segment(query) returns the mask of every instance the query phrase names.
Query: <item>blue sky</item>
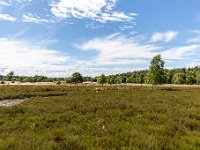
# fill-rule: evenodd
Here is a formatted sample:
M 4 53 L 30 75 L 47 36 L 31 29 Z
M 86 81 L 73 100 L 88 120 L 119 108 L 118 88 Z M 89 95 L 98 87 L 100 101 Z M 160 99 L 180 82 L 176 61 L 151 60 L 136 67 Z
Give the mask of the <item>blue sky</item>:
M 0 0 L 0 74 L 7 74 L 10 70 L 14 70 L 17 75 L 41 75 L 61 77 L 70 76 L 73 72 L 78 71 L 85 75 L 94 76 L 102 73 L 109 74 L 113 74 L 148 68 L 150 59 L 155 55 L 161 54 L 166 63 L 166 68 L 187 67 L 192 67 L 200 64 L 200 0 L 168 0 L 164 1 L 158 0 L 65 0 Z

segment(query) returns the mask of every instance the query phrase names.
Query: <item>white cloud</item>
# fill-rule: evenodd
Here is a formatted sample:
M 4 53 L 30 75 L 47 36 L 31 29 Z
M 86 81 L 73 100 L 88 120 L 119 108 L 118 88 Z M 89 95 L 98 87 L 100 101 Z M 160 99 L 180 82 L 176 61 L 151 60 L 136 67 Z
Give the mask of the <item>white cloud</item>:
M 120 26 L 120 30 L 124 31 L 123 30 L 133 29 L 136 24 L 132 24 L 134 25 L 125 25 L 121 27 Z
M 157 54 L 156 50 L 160 48 L 153 45 L 143 44 L 139 44 L 136 40 L 127 37 L 118 33 L 117 34 L 113 34 L 109 36 L 100 38 L 96 38 L 89 41 L 78 46 L 76 46 L 85 51 L 95 51 L 99 52 L 95 59 L 97 65 L 117 65 L 140 64 L 145 63 L 147 62 L 143 59 L 148 59 L 153 57 L 153 56 Z
M 150 42 L 157 42 L 161 41 L 168 42 L 172 41 L 178 34 L 178 32 L 172 31 L 167 31 L 169 32 L 165 32 L 163 33 L 157 32 L 153 34 L 150 40 Z
M 189 39 L 185 42 L 190 43 L 200 43 L 200 36 L 195 36 L 197 37 Z
M 14 2 L 15 3 L 19 3 L 20 4 L 28 2 L 32 2 L 32 0 L 7 0 L 11 3 Z
M 81 0 L 83 1 L 75 0 L 60 0 L 58 3 L 54 2 L 50 5 L 52 6 L 51 10 L 52 14 L 59 18 L 70 18 L 72 17 L 80 19 L 84 18 L 88 19 L 88 18 L 96 21 L 104 23 L 110 21 L 118 21 L 122 22 L 123 21 L 128 21 L 126 22 L 132 21 L 137 14 L 133 13 L 129 14 L 125 14 L 124 12 L 113 11 L 113 9 L 115 6 L 117 2 L 117 0 Z
M 200 30 L 194 30 L 190 32 L 194 34 L 194 37 L 190 38 L 191 39 L 186 40 L 186 43 L 200 43 Z
M 11 4 L 7 2 L 3 1 L 0 1 L 0 7 L 3 6 L 10 6 Z
M 40 18 L 40 17 L 36 15 L 34 17 L 34 15 L 30 13 L 26 13 L 28 14 L 25 14 L 22 16 L 23 20 L 23 22 L 35 23 L 39 24 L 44 23 L 49 23 L 50 21 L 46 19 L 42 18 Z
M 82 73 L 84 75 L 94 76 L 98 75 L 102 73 L 109 74 L 123 73 L 124 72 L 131 71 L 131 68 L 122 68 L 116 67 L 112 68 L 96 67 L 96 64 L 91 61 L 84 61 L 73 58 L 67 54 L 64 54 L 58 51 L 48 49 L 44 47 L 33 45 L 32 43 L 25 41 L 13 40 L 6 38 L 0 38 L 0 74 L 6 74 L 12 70 L 18 75 L 27 75 L 31 76 L 38 75 L 44 75 L 50 77 L 66 77 L 77 71 Z
M 16 18 L 11 16 L 7 14 L 0 14 L 0 22 L 1 20 L 8 21 L 16 21 Z
M 158 54 L 161 54 L 165 61 L 172 61 L 171 64 L 178 62 L 173 60 L 186 60 L 190 59 L 194 54 L 198 59 L 198 49 L 200 49 L 200 45 L 193 45 L 178 47 L 176 47 L 166 50 L 162 47 L 158 47 L 154 45 L 149 44 L 141 43 L 135 37 L 128 37 L 118 33 L 103 37 L 101 37 L 89 40 L 89 41 L 79 45 L 77 47 L 84 51 L 92 51 L 97 52 L 94 56 L 87 59 L 82 58 L 77 59 L 72 56 L 68 54 L 64 54 L 58 51 L 54 50 L 48 49 L 46 43 L 40 42 L 36 45 L 26 41 L 13 40 L 6 38 L 0 38 L 0 74 L 5 74 L 12 70 L 21 75 L 44 75 L 54 77 L 63 77 L 70 76 L 73 72 L 78 71 L 85 75 L 89 75 L 93 76 L 98 75 L 102 73 L 109 74 L 113 74 L 126 72 L 135 70 L 136 69 L 144 69 L 148 67 L 149 62 L 152 57 Z M 56 42 L 51 40 L 50 41 L 46 41 L 47 43 Z
M 88 41 L 78 46 L 76 46 L 85 51 L 95 51 L 98 53 L 93 62 L 97 65 L 108 65 L 106 66 L 113 65 L 140 65 L 144 64 L 145 67 L 148 64 L 150 59 L 154 56 L 158 54 L 161 54 L 164 59 L 170 61 L 168 60 L 172 60 L 175 64 L 174 60 L 180 59 L 184 60 L 190 58 L 194 56 L 198 56 L 198 50 L 200 49 L 200 45 L 189 45 L 171 48 L 172 49 L 166 49 L 163 47 L 158 47 L 154 45 L 147 44 L 146 45 L 144 41 L 142 44 L 134 38 L 127 37 L 118 33 L 106 37 L 96 38 Z
M 2 5 L 3 6 L 15 6 L 16 7 L 21 6 L 26 3 L 28 2 L 32 2 L 32 0 L 0 0 L 0 9 Z
M 185 46 L 177 47 L 167 50 L 166 50 L 161 53 L 163 57 L 163 58 L 168 59 L 186 59 L 184 58 L 194 56 L 198 54 L 198 50 L 200 49 L 200 45 L 188 45 L 190 46 Z
M 47 70 L 52 68 L 56 70 L 57 69 L 59 65 L 63 65 L 68 63 L 71 59 L 68 55 L 65 55 L 59 52 L 54 50 L 50 50 L 42 47 L 36 46 L 30 43 L 25 41 L 21 41 L 11 40 L 7 38 L 0 38 L 0 54 L 1 52 L 0 59 L 0 68 L 7 68 L 7 70 L 13 70 L 17 72 L 20 72 L 20 70 L 24 70 L 23 74 L 40 74 L 46 68 Z M 46 75 L 52 75 L 51 72 L 46 73 Z
M 85 25 L 86 28 L 90 28 L 95 29 L 103 28 L 104 26 L 105 25 L 95 23 L 93 22 L 90 23 Z

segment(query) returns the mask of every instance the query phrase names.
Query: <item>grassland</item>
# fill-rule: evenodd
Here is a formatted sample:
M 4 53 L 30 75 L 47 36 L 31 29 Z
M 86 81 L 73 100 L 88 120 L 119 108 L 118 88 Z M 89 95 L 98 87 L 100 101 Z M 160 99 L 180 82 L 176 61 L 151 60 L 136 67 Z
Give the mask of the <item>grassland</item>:
M 74 150 L 89 149 L 93 150 L 110 149 L 142 149 L 147 150 L 156 149 L 170 149 L 179 150 L 200 149 L 200 88 L 182 88 L 178 87 L 168 88 L 159 88 L 156 90 L 151 90 L 151 88 L 127 86 L 102 87 L 78 86 L 79 87 L 67 86 L 0 86 L 0 99 L 30 98 L 19 105 L 8 107 L 0 107 L 0 149 L 5 150 L 19 149 L 26 150 L 44 150 L 48 149 L 53 150 Z

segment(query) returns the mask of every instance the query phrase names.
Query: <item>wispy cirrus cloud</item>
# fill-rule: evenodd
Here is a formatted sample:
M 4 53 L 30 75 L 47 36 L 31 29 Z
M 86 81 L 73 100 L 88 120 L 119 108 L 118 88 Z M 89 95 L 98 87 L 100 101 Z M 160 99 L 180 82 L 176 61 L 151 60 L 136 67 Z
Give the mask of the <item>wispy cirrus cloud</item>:
M 0 7 L 3 6 L 9 6 L 12 5 L 8 2 L 4 1 L 0 1 Z
M 28 2 L 32 2 L 32 0 L 1 0 L 0 3 L 0 7 L 5 6 L 12 6 L 16 7 L 16 6 L 24 4 Z
M 90 19 L 98 22 L 105 23 L 110 21 L 111 22 L 116 22 L 114 21 L 122 22 L 126 21 L 125 22 L 134 20 L 135 16 L 139 15 L 135 13 L 125 14 L 124 12 L 114 11 L 114 8 L 117 2 L 117 0 L 89 0 L 85 1 L 71 0 L 72 1 L 66 0 L 61 0 L 58 2 L 54 2 L 50 5 L 52 6 L 51 10 L 52 14 L 59 18 L 69 18 L 86 19 Z
M 28 2 L 32 2 L 34 0 L 8 0 L 9 3 L 19 3 L 20 4 Z
M 161 54 L 164 59 L 173 61 L 178 60 L 182 60 L 190 58 L 193 56 L 198 56 L 200 45 L 196 44 L 189 44 L 184 46 L 180 46 L 169 48 L 163 47 L 165 46 L 159 47 L 158 45 L 152 44 L 144 44 L 148 42 L 143 42 L 139 41 L 132 37 L 128 37 L 118 33 L 117 34 L 113 34 L 106 37 L 101 37 L 93 39 L 90 40 L 82 44 L 79 44 L 77 47 L 84 51 L 94 51 L 98 52 L 94 60 L 96 64 L 101 65 L 121 65 L 148 64 L 148 61 L 154 56 L 158 54 Z
M 6 21 L 16 21 L 16 18 L 7 14 L 0 14 L 0 21 L 3 21 L 1 20 Z
M 35 23 L 39 24 L 43 23 L 47 23 L 52 22 L 50 20 L 43 18 L 39 17 L 38 15 L 34 15 L 30 13 L 25 13 L 27 14 L 23 14 L 22 18 L 23 22 Z
M 162 41 L 165 42 L 169 42 L 173 40 L 178 34 L 178 32 L 174 31 L 170 31 L 166 32 L 162 32 L 164 33 L 160 32 L 157 32 L 153 34 L 150 40 L 150 42 L 158 42 Z
M 183 59 L 190 58 L 192 56 L 198 55 L 199 52 L 197 51 L 200 49 L 200 45 L 194 44 L 190 45 L 182 46 L 172 48 L 168 50 L 166 50 L 160 53 L 162 54 L 164 58 L 169 59 Z
M 118 33 L 104 37 L 96 38 L 88 41 L 78 46 L 76 46 L 85 51 L 95 51 L 99 52 L 95 59 L 96 63 L 102 65 L 118 65 L 122 64 L 126 65 L 131 64 L 137 64 L 146 63 L 145 59 L 148 59 L 156 55 L 156 50 L 159 50 L 160 48 L 156 46 L 148 44 L 141 44 L 139 43 L 135 40 Z
M 194 30 L 189 32 L 193 34 L 193 36 L 192 37 L 187 39 L 186 42 L 187 43 L 200 43 L 200 30 Z

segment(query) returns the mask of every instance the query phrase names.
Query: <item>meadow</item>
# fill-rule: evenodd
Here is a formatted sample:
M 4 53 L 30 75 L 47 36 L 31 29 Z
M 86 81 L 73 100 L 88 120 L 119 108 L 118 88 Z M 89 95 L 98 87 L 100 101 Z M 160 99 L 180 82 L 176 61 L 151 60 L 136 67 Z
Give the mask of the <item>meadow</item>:
M 80 150 L 84 149 L 95 150 L 99 150 L 110 149 L 117 150 L 121 149 L 126 150 L 157 150 L 161 149 L 174 150 L 181 150 L 200 149 L 200 88 L 196 87 L 160 87 L 153 91 L 148 87 L 120 86 L 66 86 L 62 85 L 52 86 L 13 86 L 0 86 L 0 99 L 21 99 L 28 98 L 26 101 L 18 105 L 10 107 L 0 107 L 0 150 Z

